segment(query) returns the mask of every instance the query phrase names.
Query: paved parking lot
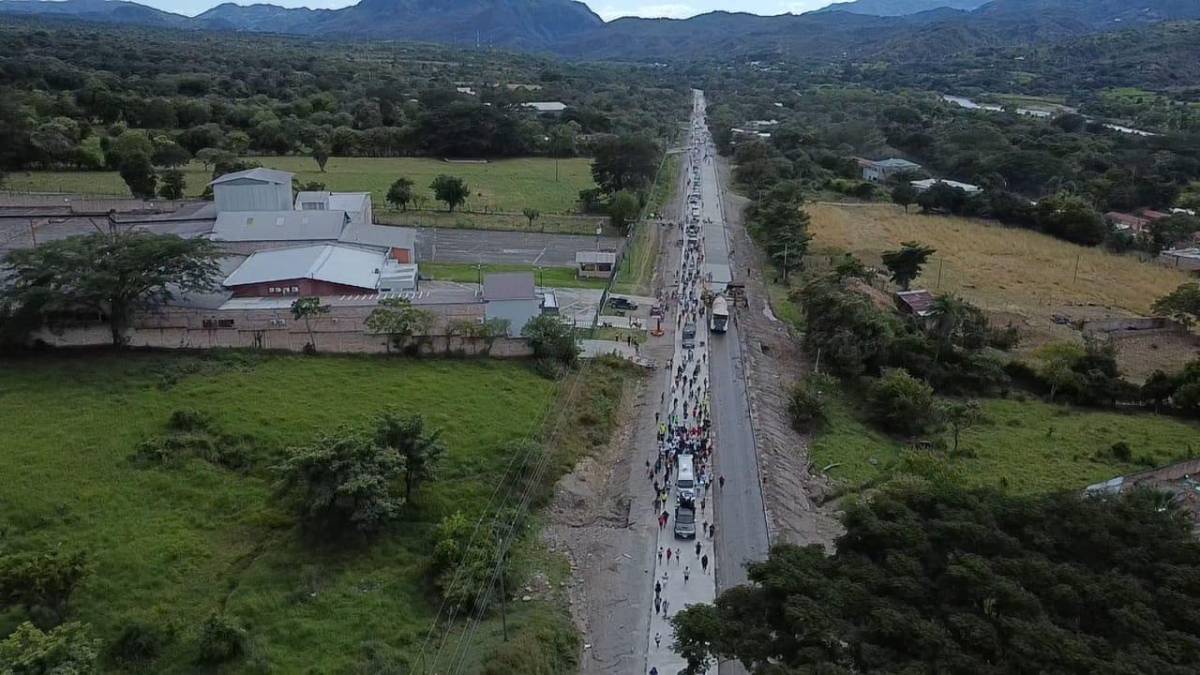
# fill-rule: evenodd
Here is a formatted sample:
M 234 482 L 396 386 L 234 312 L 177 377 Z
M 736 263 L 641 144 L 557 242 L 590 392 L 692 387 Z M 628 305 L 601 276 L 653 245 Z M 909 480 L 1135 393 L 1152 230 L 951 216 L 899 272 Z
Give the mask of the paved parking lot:
M 434 262 L 466 263 L 524 264 L 561 267 L 574 266 L 576 252 L 581 250 L 616 249 L 622 242 L 622 238 L 542 233 L 434 228 L 418 228 L 416 238 L 416 251 L 418 260 Z

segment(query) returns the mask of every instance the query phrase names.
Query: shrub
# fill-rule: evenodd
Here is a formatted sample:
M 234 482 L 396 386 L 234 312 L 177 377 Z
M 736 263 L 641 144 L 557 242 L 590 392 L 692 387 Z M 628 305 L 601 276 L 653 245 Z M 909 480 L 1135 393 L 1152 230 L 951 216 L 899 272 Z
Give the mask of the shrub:
M 222 615 L 214 613 L 208 617 L 201 626 L 198 647 L 197 662 L 207 664 L 218 664 L 225 663 L 241 656 L 245 653 L 246 643 L 246 635 L 244 630 Z
M 815 376 L 802 383 L 797 383 L 792 389 L 789 399 L 788 410 L 793 428 L 800 433 L 808 433 L 814 431 L 824 424 L 827 418 L 826 404 L 827 398 L 827 392 L 832 383 L 828 378 L 821 376 Z
M 110 659 L 125 664 L 134 664 L 153 660 L 159 656 L 163 647 L 169 640 L 169 636 L 157 626 L 139 621 L 132 621 L 125 624 L 116 638 L 109 646 L 107 651 Z
M 172 412 L 167 426 L 170 430 L 182 432 L 205 431 L 211 430 L 213 423 L 211 416 L 198 410 L 190 409 L 180 409 Z
M 937 414 L 933 390 L 929 384 L 912 376 L 904 369 L 889 369 L 869 387 L 868 398 L 874 419 L 884 429 L 890 432 L 913 436 L 923 434 L 935 426 Z
M 1119 461 L 1124 462 L 1130 462 L 1132 458 L 1132 450 L 1128 443 L 1124 441 L 1118 441 L 1111 446 L 1109 451 L 1112 456 Z

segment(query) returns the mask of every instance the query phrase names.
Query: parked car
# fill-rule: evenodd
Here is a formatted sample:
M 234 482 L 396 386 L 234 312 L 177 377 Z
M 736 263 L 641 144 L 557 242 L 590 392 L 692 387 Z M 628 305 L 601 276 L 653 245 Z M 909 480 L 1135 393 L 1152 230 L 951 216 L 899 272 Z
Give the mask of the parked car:
M 609 299 L 609 306 L 619 310 L 630 311 L 638 310 L 638 305 L 635 303 L 625 298 L 617 297 L 613 297 Z

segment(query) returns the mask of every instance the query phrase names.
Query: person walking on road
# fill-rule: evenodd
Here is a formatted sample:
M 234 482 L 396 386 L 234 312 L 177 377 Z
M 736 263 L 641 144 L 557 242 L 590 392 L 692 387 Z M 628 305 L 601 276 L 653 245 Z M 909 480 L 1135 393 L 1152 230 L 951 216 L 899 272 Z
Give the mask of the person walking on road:
M 701 557 L 701 564 L 703 573 L 707 574 L 708 557 L 706 554 Z
M 659 614 L 661 609 L 662 601 L 661 597 L 656 596 L 654 603 L 656 612 L 656 614 Z
M 658 552 L 658 560 L 660 564 L 662 563 L 663 559 L 663 547 L 659 547 Z
M 702 546 L 701 544 L 698 540 L 695 544 L 695 552 L 698 557 L 701 554 Z
M 661 645 L 661 635 L 660 633 L 656 633 L 654 638 L 656 646 L 656 647 L 660 647 Z
M 690 576 L 690 566 L 685 566 L 684 573 L 683 571 L 684 577 L 684 583 L 686 584 Z
M 662 614 L 664 618 L 668 618 L 669 606 L 669 600 L 663 598 L 662 605 Z
M 655 592 L 656 598 L 660 596 L 662 588 L 662 586 L 661 582 L 656 581 L 655 588 Z
M 723 488 L 725 484 L 725 477 L 721 474 L 718 479 L 719 485 L 719 486 L 723 491 Z
M 668 548 L 667 547 L 666 554 L 666 559 L 668 564 L 670 564 L 672 556 L 672 549 Z

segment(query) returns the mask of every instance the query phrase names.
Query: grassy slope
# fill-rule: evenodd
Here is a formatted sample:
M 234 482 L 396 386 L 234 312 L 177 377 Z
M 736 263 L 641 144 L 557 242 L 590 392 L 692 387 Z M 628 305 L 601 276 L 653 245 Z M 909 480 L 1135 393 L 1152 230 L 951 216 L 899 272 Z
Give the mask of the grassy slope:
M 74 599 L 75 614 L 110 639 L 122 621 L 134 617 L 178 629 L 179 635 L 156 669 L 168 672 L 188 672 L 197 625 L 208 613 L 223 607 L 248 627 L 258 654 L 281 672 L 338 671 L 354 663 L 364 640 L 383 640 L 410 656 L 418 647 L 433 611 L 422 585 L 433 523 L 453 509 L 477 510 L 494 488 L 494 476 L 505 460 L 502 444 L 538 429 L 541 418 L 556 397 L 556 387 L 519 364 L 491 361 L 417 361 L 364 358 L 271 356 L 242 367 L 185 356 L 145 355 L 49 358 L 0 363 L 0 475 L 5 476 L 0 519 L 6 551 L 58 545 L 90 552 L 97 568 Z M 421 413 L 443 431 L 449 452 L 438 482 L 430 486 L 400 532 L 364 549 L 304 546 L 292 526 L 292 515 L 270 500 L 269 466 L 273 452 L 344 424 L 360 428 L 385 406 Z M 188 406 L 213 413 L 224 432 L 254 436 L 260 464 L 244 476 L 194 459 L 174 468 L 135 468 L 126 460 L 139 440 L 161 432 L 171 411 Z M 0 614 L 0 635 L 17 617 Z M 543 603 L 522 603 L 527 614 Z
M 301 182 L 320 181 L 333 191 L 371 191 L 376 210 L 386 210 L 386 193 L 392 182 L 401 176 L 411 178 L 429 201 L 424 207 L 434 209 L 439 207 L 428 187 L 435 175 L 448 174 L 464 178 L 472 190 L 466 206 L 470 210 L 496 210 L 519 214 L 524 208 L 532 207 L 546 214 L 573 212 L 580 191 L 594 186 L 590 171 L 590 158 L 558 159 L 558 182 L 555 181 L 555 160 L 547 158 L 528 158 L 496 161 L 483 164 L 453 164 L 426 158 L 331 158 L 322 174 L 312 158 L 294 156 L 247 158 L 266 167 L 294 172 Z M 46 191 L 128 195 L 127 187 L 116 172 L 35 172 L 10 173 L 6 179 L 4 189 L 22 191 Z M 192 162 L 185 170 L 188 196 L 199 196 L 212 175 L 197 162 Z
M 1200 427 L 1168 417 L 1088 410 L 1044 403 L 1037 400 L 987 399 L 980 401 L 985 421 L 962 432 L 959 457 L 950 460 L 970 485 L 1005 485 L 1014 492 L 1029 493 L 1081 488 L 1089 484 L 1146 468 L 1129 463 L 1095 459 L 1095 454 L 1122 440 L 1131 446 L 1133 456 L 1148 455 L 1160 464 L 1200 452 Z M 861 414 L 846 397 L 835 396 L 831 405 L 829 422 L 810 444 L 810 456 L 818 470 L 832 463 L 841 463 L 828 471 L 829 475 L 854 485 L 883 475 L 904 449 L 901 443 L 876 431 L 861 421 Z M 949 432 L 941 434 L 949 447 Z

